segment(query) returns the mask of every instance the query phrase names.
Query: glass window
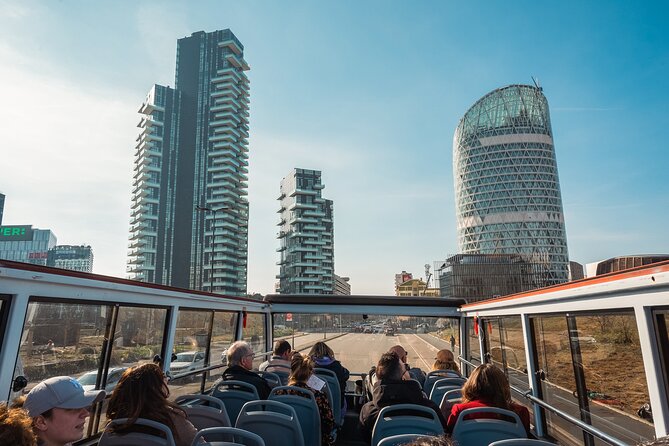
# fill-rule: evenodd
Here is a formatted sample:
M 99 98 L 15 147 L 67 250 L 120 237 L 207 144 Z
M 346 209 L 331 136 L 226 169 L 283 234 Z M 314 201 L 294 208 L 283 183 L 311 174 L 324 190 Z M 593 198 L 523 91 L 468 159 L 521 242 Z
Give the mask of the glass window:
M 179 310 L 174 342 L 174 349 L 170 364 L 170 371 L 171 378 L 169 384 L 171 397 L 172 399 L 184 394 L 199 393 L 201 389 L 202 374 L 192 374 L 178 379 L 177 376 L 204 368 L 209 364 L 205 357 L 205 353 L 208 348 L 213 311 L 189 310 Z
M 210 365 L 220 364 L 221 368 L 207 372 L 207 388 L 220 377 L 221 373 L 227 365 L 227 349 L 235 339 L 239 313 L 235 312 L 215 312 L 212 334 L 209 362 Z
M 466 356 L 469 361 L 476 365 L 481 364 L 481 360 L 479 340 L 478 334 L 475 330 L 476 320 L 473 318 L 466 318 L 467 340 L 467 349 Z
M 663 309 L 654 311 L 655 321 L 656 337 L 658 341 L 658 347 L 662 361 L 661 362 L 663 369 L 663 375 L 665 387 L 665 392 L 669 393 L 669 309 Z M 648 406 L 639 410 L 639 416 L 645 419 L 652 419 L 652 415 L 648 412 L 652 409 Z
M 251 346 L 256 356 L 254 359 L 254 368 L 257 368 L 261 363 L 265 361 L 265 357 L 258 356 L 258 354 L 265 352 L 266 344 L 265 337 L 265 314 L 261 313 L 247 313 L 245 326 L 242 329 L 242 339 L 248 342 Z

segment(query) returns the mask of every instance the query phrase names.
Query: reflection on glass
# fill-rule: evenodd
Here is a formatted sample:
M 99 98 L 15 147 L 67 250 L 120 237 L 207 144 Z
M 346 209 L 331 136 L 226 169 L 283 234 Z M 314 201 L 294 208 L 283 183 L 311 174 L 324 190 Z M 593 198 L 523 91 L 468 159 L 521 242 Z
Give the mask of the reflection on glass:
M 481 359 L 479 342 L 479 338 L 476 333 L 475 328 L 476 322 L 474 318 L 466 318 L 467 339 L 468 345 L 467 359 L 471 362 L 475 364 L 481 364 Z
M 174 343 L 174 352 L 177 358 L 173 358 L 170 364 L 170 373 L 174 376 L 206 367 L 208 363 L 205 352 L 209 343 L 209 334 L 212 315 L 212 311 L 179 310 Z
M 214 319 L 210 351 L 209 364 L 213 365 L 220 364 L 221 368 L 207 372 L 207 383 L 206 388 L 209 388 L 214 381 L 219 378 L 227 363 L 227 349 L 234 340 L 237 327 L 238 317 L 238 312 L 215 312 Z
M 129 307 L 120 307 L 116 327 L 110 365 L 118 367 L 130 367 L 152 361 L 155 355 L 160 355 L 161 353 L 167 310 L 155 308 Z
M 246 324 L 242 329 L 242 339 L 248 342 L 256 355 L 265 352 L 265 315 L 261 313 L 247 313 Z M 263 357 L 259 357 L 255 356 L 253 364 L 254 369 L 257 369 L 260 364 L 268 358 Z

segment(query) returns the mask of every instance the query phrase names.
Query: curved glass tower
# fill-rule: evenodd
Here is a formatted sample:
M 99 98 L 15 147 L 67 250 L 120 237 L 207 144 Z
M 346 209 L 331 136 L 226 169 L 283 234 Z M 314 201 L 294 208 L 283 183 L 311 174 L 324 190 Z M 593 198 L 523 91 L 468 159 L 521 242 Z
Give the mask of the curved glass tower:
M 453 145 L 454 157 L 453 162 L 459 247 L 462 254 L 519 254 L 541 269 L 541 282 L 537 286 L 545 286 L 568 281 L 568 254 L 560 188 L 547 101 L 540 88 L 524 85 L 512 85 L 492 91 L 476 102 L 461 119 L 455 132 Z

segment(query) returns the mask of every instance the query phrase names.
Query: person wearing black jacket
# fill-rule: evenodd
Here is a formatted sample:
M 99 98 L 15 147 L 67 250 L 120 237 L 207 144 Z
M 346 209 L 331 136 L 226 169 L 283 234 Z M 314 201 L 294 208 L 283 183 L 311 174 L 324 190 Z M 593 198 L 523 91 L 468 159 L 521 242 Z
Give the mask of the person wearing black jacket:
M 367 442 L 371 441 L 373 429 L 380 411 L 384 407 L 399 404 L 415 404 L 428 407 L 434 410 L 444 428 L 446 427 L 446 422 L 439 408 L 435 403 L 425 396 L 419 383 L 414 380 L 402 380 L 402 376 L 405 371 L 401 361 L 395 353 L 384 353 L 376 366 L 376 373 L 379 381 L 374 387 L 372 394 L 372 400 L 362 407 L 359 418 L 360 426 L 363 436 Z
M 267 399 L 271 391 L 271 388 L 265 379 L 252 371 L 254 354 L 252 348 L 247 342 L 241 341 L 236 341 L 227 349 L 227 357 L 229 366 L 223 373 L 223 381 L 236 380 L 248 383 L 252 385 L 256 388 L 260 399 Z

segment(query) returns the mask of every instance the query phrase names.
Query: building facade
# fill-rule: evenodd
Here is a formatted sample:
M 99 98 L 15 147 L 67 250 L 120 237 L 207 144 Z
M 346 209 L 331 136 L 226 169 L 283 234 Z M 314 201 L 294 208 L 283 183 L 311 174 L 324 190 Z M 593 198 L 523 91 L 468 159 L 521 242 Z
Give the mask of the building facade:
M 586 265 L 587 277 L 591 277 L 599 275 L 617 272 L 654 263 L 663 262 L 669 260 L 669 254 L 644 254 L 640 255 L 632 255 L 615 257 L 597 262 L 594 262 Z
M 43 266 L 47 266 L 48 251 L 52 248 L 56 246 L 57 239 L 54 233 L 50 230 L 35 229 L 30 225 L 17 225 L 13 226 L 0 226 L 0 259 L 34 264 Z
M 248 245 L 248 184 L 249 80 L 245 73 L 250 68 L 244 59 L 244 47 L 229 29 L 209 33 L 198 32 L 177 41 L 175 88 L 155 85 L 140 108 L 140 133 L 135 155 L 135 170 L 128 264 L 129 278 L 155 283 L 241 296 L 246 294 Z
M 279 294 L 334 294 L 334 261 L 333 202 L 322 197 L 323 184 L 320 171 L 296 168 L 281 181 L 279 200 L 280 204 L 279 239 L 280 247 L 276 250 L 280 253 L 279 268 Z
M 543 267 L 543 279 L 539 286 L 547 286 L 568 281 L 569 265 L 565 226 L 548 103 L 540 88 L 526 85 L 511 85 L 491 92 L 475 103 L 461 119 L 455 132 L 453 146 L 454 154 L 453 165 L 455 185 L 458 240 L 460 252 L 464 254 L 520 254 Z
M 0 193 L 0 226 L 2 226 L 3 214 L 4 210 L 5 196 L 4 194 Z
M 413 277 L 412 273 L 403 270 L 400 274 L 395 274 L 395 286 L 396 288 L 403 283 L 413 279 Z
M 404 297 L 417 296 L 421 296 L 440 297 L 440 290 L 437 288 L 429 288 L 426 282 L 421 279 L 411 279 L 396 286 L 395 292 L 396 296 Z
M 570 273 L 570 280 L 574 281 L 575 280 L 579 280 L 585 278 L 585 270 L 584 266 L 580 263 L 574 261 L 570 261 L 569 263 Z
M 342 277 L 338 275 L 334 274 L 334 290 L 333 294 L 338 295 L 351 295 L 351 286 L 349 282 L 351 278 L 347 277 Z
M 47 266 L 83 272 L 91 273 L 93 269 L 93 252 L 91 247 L 87 245 L 58 245 L 48 250 L 47 258 Z

